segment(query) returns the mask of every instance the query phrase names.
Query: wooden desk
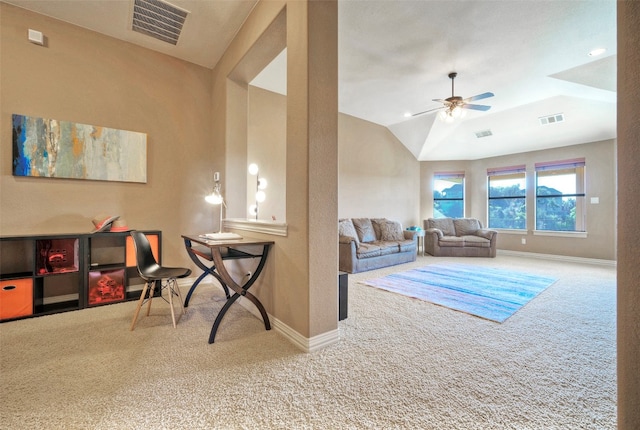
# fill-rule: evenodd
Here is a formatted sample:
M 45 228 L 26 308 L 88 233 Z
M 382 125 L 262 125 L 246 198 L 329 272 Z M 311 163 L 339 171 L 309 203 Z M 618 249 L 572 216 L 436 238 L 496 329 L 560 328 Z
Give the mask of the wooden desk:
M 258 278 L 263 270 L 270 248 L 275 243 L 271 241 L 264 241 L 247 238 L 235 240 L 212 240 L 196 235 L 182 235 L 188 254 L 192 260 L 203 272 L 192 285 L 185 299 L 184 307 L 187 307 L 192 294 L 201 281 L 208 275 L 215 277 L 221 284 L 228 300 L 218 314 L 212 328 L 209 339 L 209 343 L 214 343 L 216 333 L 222 319 L 230 307 L 240 296 L 244 296 L 254 304 L 262 315 L 266 331 L 271 329 L 269 318 L 261 302 L 252 294 L 248 291 Z M 230 275 L 223 264 L 223 260 L 240 259 L 247 258 L 260 258 L 259 264 L 248 281 L 242 285 L 238 284 Z M 262 246 L 262 253 L 252 253 L 250 249 Z M 232 296 L 229 290 L 234 291 Z M 203 260 L 210 262 L 206 264 Z

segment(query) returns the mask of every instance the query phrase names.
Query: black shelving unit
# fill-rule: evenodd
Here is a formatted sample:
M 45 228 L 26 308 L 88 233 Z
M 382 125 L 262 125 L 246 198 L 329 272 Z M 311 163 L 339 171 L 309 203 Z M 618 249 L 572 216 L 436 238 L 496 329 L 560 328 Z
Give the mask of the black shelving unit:
M 0 237 L 0 322 L 80 309 L 139 298 L 144 282 L 139 276 L 135 264 L 135 253 L 132 240 L 128 232 L 102 232 L 94 233 L 17 236 Z M 161 265 L 161 231 L 149 230 L 144 232 L 150 240 L 157 259 Z

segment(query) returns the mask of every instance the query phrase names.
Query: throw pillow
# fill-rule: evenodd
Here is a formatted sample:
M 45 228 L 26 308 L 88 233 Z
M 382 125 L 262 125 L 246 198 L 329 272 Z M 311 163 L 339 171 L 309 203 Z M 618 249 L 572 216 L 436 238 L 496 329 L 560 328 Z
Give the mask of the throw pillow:
M 351 219 L 339 219 L 339 236 L 346 236 L 354 238 L 356 243 L 356 247 L 359 246 L 359 242 L 357 233 Z
M 370 242 L 374 242 L 376 239 L 375 233 L 372 224 L 371 220 L 368 218 L 353 218 L 352 221 L 358 235 L 359 240 L 364 243 Z
M 404 240 L 404 234 L 400 222 L 387 220 L 386 222 L 380 224 L 381 236 L 381 241 L 400 241 Z
M 371 218 L 372 223 L 374 231 L 376 238 L 381 238 L 381 235 L 380 224 L 384 223 L 388 220 L 385 218 Z
M 479 220 L 472 218 L 461 218 L 459 219 L 455 219 L 453 220 L 455 227 L 456 231 L 456 235 L 459 236 L 474 235 L 476 231 L 480 229 L 481 227 Z
M 432 218 L 429 218 L 428 221 L 429 228 L 435 228 L 441 230 L 445 236 L 455 236 L 456 232 L 452 218 L 440 218 L 436 219 Z

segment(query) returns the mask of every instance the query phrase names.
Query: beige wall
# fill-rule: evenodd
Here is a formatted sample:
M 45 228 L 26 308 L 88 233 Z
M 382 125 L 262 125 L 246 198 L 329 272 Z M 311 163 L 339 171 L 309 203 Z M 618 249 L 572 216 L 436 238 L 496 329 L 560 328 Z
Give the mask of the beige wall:
M 640 82 L 637 77 L 640 66 L 640 34 L 637 29 L 640 24 L 640 2 L 620 1 L 618 5 L 618 175 L 618 226 L 619 230 L 618 251 L 618 283 L 617 320 L 618 340 L 617 344 L 618 360 L 617 366 L 618 394 L 618 429 L 623 430 L 635 430 L 640 428 L 640 347 L 640 273 L 637 268 L 640 257 L 640 229 L 638 223 L 640 208 L 640 174 L 640 118 L 638 114 L 638 100 L 640 96 Z
M 162 229 L 164 261 L 173 264 L 188 264 L 180 234 L 212 229 L 213 208 L 204 203 L 203 196 L 211 179 L 211 154 L 206 146 L 211 142 L 210 70 L 0 2 L 1 17 L 0 138 L 0 235 L 91 231 L 91 219 L 100 212 L 121 215 L 133 229 Z M 42 117 L 147 133 L 148 158 L 147 184 L 60 179 L 12 177 L 12 140 L 11 117 L 13 113 Z M 28 28 L 40 30 L 48 39 L 45 47 L 27 42 Z
M 397 139 L 389 130 L 385 127 L 344 114 L 339 114 L 339 179 L 338 212 L 340 218 L 381 217 L 400 221 L 405 227 L 418 224 L 420 204 L 420 184 L 419 180 L 420 164 L 410 152 Z
M 246 86 L 261 69 L 287 45 L 286 149 L 286 219 L 288 226 L 287 238 L 252 233 L 252 235 L 276 241 L 267 269 L 268 275 L 255 290 L 271 314 L 308 339 L 337 329 L 337 66 L 337 3 L 330 2 L 268 1 L 258 3 L 238 34 L 213 71 L 213 123 L 212 150 L 223 157 L 225 165 L 224 173 L 229 183 L 242 183 L 246 190 L 247 145 L 246 120 L 241 108 L 249 92 Z M 231 214 L 246 214 L 245 197 L 236 196 L 227 189 Z
M 437 171 L 465 171 L 465 208 L 466 216 L 478 218 L 487 226 L 487 169 L 525 164 L 527 169 L 527 232 L 515 234 L 503 232 L 498 235 L 498 249 L 608 260 L 616 260 L 616 154 L 615 141 L 610 140 L 559 148 L 470 161 L 438 162 L 422 162 L 421 174 L 423 187 L 421 195 L 423 220 L 432 216 L 432 193 L 433 173 Z M 534 235 L 535 223 L 535 178 L 534 165 L 538 162 L 563 160 L 584 157 L 586 164 L 586 214 L 587 238 L 572 238 Z M 599 197 L 599 204 L 590 204 L 591 197 Z M 526 238 L 526 245 L 521 243 L 522 238 Z

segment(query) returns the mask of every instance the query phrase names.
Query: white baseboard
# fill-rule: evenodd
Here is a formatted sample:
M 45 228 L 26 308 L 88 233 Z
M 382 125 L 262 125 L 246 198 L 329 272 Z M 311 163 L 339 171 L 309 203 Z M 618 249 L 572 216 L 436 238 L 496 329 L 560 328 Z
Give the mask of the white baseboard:
M 507 250 L 497 250 L 497 253 L 501 255 L 507 255 L 548 260 L 569 262 L 576 263 L 599 265 L 613 267 L 617 267 L 617 262 L 613 260 L 596 259 L 579 257 L 568 256 L 548 254 L 544 254 Z
M 339 341 L 339 333 L 338 329 L 320 334 L 310 338 L 305 337 L 278 319 L 269 314 L 269 318 L 273 329 L 282 335 L 293 344 L 304 352 L 313 352 L 322 349 Z M 241 296 L 237 301 L 240 305 L 262 322 L 262 317 L 259 311 L 252 302 Z M 197 278 L 184 278 L 178 280 L 178 286 L 189 288 Z M 211 282 L 202 282 L 202 284 L 214 284 Z

